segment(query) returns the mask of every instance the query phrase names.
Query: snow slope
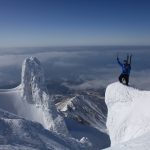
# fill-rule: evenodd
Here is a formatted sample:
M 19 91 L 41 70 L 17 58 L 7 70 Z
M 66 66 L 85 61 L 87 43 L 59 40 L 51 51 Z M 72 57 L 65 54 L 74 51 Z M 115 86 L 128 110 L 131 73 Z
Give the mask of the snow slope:
M 150 133 L 146 133 L 148 134 L 145 134 L 139 137 L 126 142 L 115 145 L 113 147 L 105 149 L 108 150 L 149 150 L 150 148 Z
M 111 145 L 115 145 L 115 144 L 127 141 L 138 137 L 150 132 L 150 108 L 149 110 L 150 102 L 150 91 L 141 91 L 137 89 L 123 85 L 118 82 L 111 84 L 107 87 L 105 95 L 105 99 L 108 109 L 107 127 L 108 127 L 110 137 L 111 141 Z
M 59 112 L 58 112 L 54 103 L 55 101 L 55 95 L 49 95 L 45 82 L 43 70 L 41 65 L 38 59 L 34 57 L 29 57 L 23 62 L 22 73 L 22 77 L 21 84 L 17 87 L 13 89 L 0 89 L 0 149 L 39 149 L 44 150 L 48 149 L 65 150 L 77 150 L 81 149 L 92 150 L 98 150 L 110 146 L 110 138 L 105 132 L 101 132 L 92 126 L 86 125 L 73 120 L 68 117 L 66 118 Z M 99 105 L 101 109 L 100 103 L 97 105 L 88 101 L 86 104 L 84 99 L 85 108 L 82 104 L 80 108 L 80 103 L 79 98 L 76 102 L 74 107 L 78 108 L 75 114 L 75 116 L 80 109 L 79 116 L 85 116 L 84 119 L 87 119 L 87 122 L 93 122 L 90 118 L 90 114 L 94 117 L 93 124 L 95 123 L 97 127 L 99 121 L 104 118 L 106 122 L 106 119 L 98 108 Z M 101 122 L 103 124 L 100 126 L 106 128 L 105 123 Z M 94 122 L 97 117 L 98 121 Z
M 76 139 L 80 140 L 81 142 L 86 141 L 87 138 L 88 140 L 88 144 L 89 142 L 91 147 L 88 148 L 88 150 L 90 149 L 93 150 L 99 150 L 110 146 L 110 139 L 108 135 L 108 134 L 101 132 L 99 130 L 88 125 L 82 124 L 74 120 L 69 118 L 65 118 L 66 120 L 66 124 L 70 134 Z
M 40 123 L 47 129 L 64 134 L 68 135 L 68 131 L 64 121 L 63 117 L 60 116 L 57 111 L 54 103 L 52 97 L 49 96 L 45 83 L 44 75 L 42 67 L 40 63 L 37 58 L 33 57 L 29 57 L 23 62 L 22 71 L 22 79 L 21 84 L 17 87 L 13 89 L 7 90 L 0 90 L 0 108 L 1 108 L 15 114 L 23 117 L 29 120 L 35 121 Z
M 65 117 L 65 121 L 70 134 L 75 138 L 80 140 L 83 136 L 88 138 L 91 143 L 94 150 L 103 148 L 111 146 L 110 145 L 110 139 L 108 133 L 107 134 L 106 124 L 107 108 L 103 97 L 100 97 L 98 94 L 86 91 L 78 93 L 74 93 L 74 95 L 69 95 L 68 98 L 65 98 L 59 102 L 56 103 L 57 108 Z
M 90 146 L 73 138 L 67 137 L 61 134 L 55 132 L 51 132 L 48 130 L 44 129 L 42 125 L 38 123 L 27 120 L 5 111 L 1 109 L 0 110 L 0 149 L 5 150 L 13 150 L 11 149 L 18 150 L 56 150 L 77 150 L 81 149 L 82 150 L 86 149 L 90 149 Z
M 102 132 L 107 133 L 106 124 L 107 108 L 104 99 L 100 98 L 95 95 L 95 96 L 85 93 L 84 94 L 82 93 L 83 94 L 73 96 L 73 97 L 65 99 L 57 104 L 57 108 L 67 117 L 72 118 L 83 124 L 86 124 L 95 128 Z

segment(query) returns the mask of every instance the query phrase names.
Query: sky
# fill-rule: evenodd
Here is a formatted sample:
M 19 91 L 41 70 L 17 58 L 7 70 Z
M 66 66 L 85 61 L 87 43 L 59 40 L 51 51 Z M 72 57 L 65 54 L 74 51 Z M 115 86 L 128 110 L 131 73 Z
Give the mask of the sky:
M 150 45 L 150 28 L 149 30 L 150 22 L 150 10 L 149 8 L 150 4 L 150 0 L 0 0 L 0 47 L 37 47 L 60 46 L 93 45 Z

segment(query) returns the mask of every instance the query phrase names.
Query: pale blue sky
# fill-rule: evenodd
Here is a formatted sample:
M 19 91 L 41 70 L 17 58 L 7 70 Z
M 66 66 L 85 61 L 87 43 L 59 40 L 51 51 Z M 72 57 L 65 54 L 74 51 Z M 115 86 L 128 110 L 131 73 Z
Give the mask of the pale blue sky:
M 85 45 L 150 45 L 150 8 L 149 10 L 150 2 L 147 0 L 82 0 L 0 0 L 0 47 L 27 47 L 52 46 Z

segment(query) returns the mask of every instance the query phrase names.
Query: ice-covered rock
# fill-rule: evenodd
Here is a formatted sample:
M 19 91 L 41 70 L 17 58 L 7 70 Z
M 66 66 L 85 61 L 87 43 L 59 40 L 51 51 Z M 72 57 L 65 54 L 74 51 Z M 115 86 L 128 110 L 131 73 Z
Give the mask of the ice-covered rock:
M 72 118 L 83 124 L 86 124 L 95 128 L 101 131 L 102 132 L 107 133 L 106 124 L 107 108 L 104 99 L 97 97 L 99 96 L 94 95 L 84 94 L 85 95 L 81 94 L 83 95 L 76 95 L 71 98 L 68 98 L 58 103 L 57 104 L 57 108 L 67 117 Z
M 25 61 L 23 62 L 22 69 L 21 83 L 22 87 L 22 97 L 27 101 L 30 103 L 38 105 L 45 103 L 45 105 L 49 105 L 47 103 L 48 96 L 47 98 L 47 93 L 45 84 L 44 73 L 43 69 L 39 61 L 36 57 L 32 57 L 25 59 Z
M 43 69 L 42 68 L 39 61 L 35 58 L 31 57 L 32 58 L 27 58 L 23 64 L 22 79 L 22 84 L 16 88 L 10 89 L 0 89 L 0 149 L 4 150 L 5 149 L 38 149 L 47 150 L 45 149 L 77 150 L 81 149 L 92 150 L 98 150 L 110 146 L 110 140 L 107 134 L 96 129 L 94 127 L 101 123 L 101 119 L 105 121 L 105 116 L 103 119 L 103 110 L 101 115 L 101 110 L 103 107 L 104 99 L 96 98 L 95 94 L 92 94 L 93 96 L 81 94 L 71 95 L 71 99 L 69 94 L 62 97 L 66 99 L 67 95 L 67 102 L 61 103 L 62 109 L 63 110 L 59 115 L 54 104 L 57 97 L 56 95 L 51 95 L 47 92 L 47 88 L 45 85 Z M 69 115 L 64 119 L 61 115 L 63 111 Z M 68 116 L 71 116 L 79 119 L 82 123 L 80 123 L 69 117 Z M 88 125 L 87 126 L 88 122 L 93 124 Z M 88 120 L 87 124 L 83 124 Z M 1 109 L 6 110 L 1 112 Z M 99 126 L 103 128 L 103 123 L 102 126 L 100 125 Z M 51 132 L 51 130 L 55 131 L 57 132 Z M 48 129 L 50 130 L 45 130 L 45 128 Z M 70 136 L 68 136 L 68 131 L 69 133 Z M 40 78 L 42 80 L 37 80 Z M 81 120 L 86 120 L 82 122 Z M 79 118 L 82 117 L 83 119 Z
M 53 102 L 53 97 L 51 96 L 49 96 L 46 85 L 45 86 L 44 72 L 40 62 L 37 58 L 33 57 L 29 57 L 23 62 L 22 71 L 21 86 L 20 84 L 21 93 L 20 91 L 23 101 L 24 101 L 29 104 L 35 106 L 38 111 L 40 110 L 42 117 L 41 117 L 43 121 L 42 121 L 44 126 L 48 129 L 64 134 L 68 134 L 68 131 L 64 121 L 63 117 L 59 115 Z M 37 116 L 36 119 L 37 121 Z
M 92 144 L 87 137 L 82 137 L 80 140 L 81 143 L 89 146 L 92 146 Z
M 149 110 L 150 104 L 150 91 L 141 91 L 137 89 L 120 84 L 122 83 L 117 82 L 109 85 L 106 90 L 105 96 L 105 100 L 108 108 L 108 111 L 107 126 L 109 130 L 109 134 L 111 139 L 111 144 L 113 145 L 118 143 L 127 141 L 134 138 L 141 136 L 146 133 L 150 131 L 150 108 Z
M 42 125 L 38 123 L 30 121 L 10 113 L 1 109 L 0 110 L 0 150 L 80 150 L 86 150 L 90 147 L 86 144 L 82 143 L 74 138 L 64 135 L 54 132 L 49 131 L 45 129 L 44 129 Z

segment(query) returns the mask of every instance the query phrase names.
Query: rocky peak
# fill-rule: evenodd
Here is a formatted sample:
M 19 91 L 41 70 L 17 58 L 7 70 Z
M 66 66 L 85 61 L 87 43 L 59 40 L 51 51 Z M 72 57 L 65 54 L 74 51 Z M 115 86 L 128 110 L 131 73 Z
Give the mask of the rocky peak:
M 41 64 L 39 60 L 35 57 L 30 57 L 24 60 L 22 67 L 21 88 L 21 94 L 23 101 L 28 103 L 36 107 L 38 112 L 39 108 L 42 112 L 43 118 L 42 116 L 44 126 L 48 129 L 64 134 L 67 134 L 68 132 L 63 117 L 60 116 L 57 111 L 54 103 L 53 102 L 53 96 L 48 95 L 48 91 L 45 83 L 44 72 Z

